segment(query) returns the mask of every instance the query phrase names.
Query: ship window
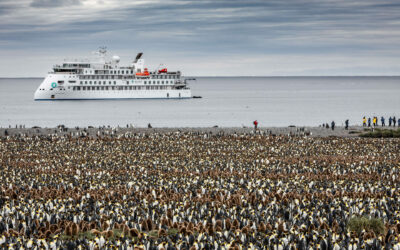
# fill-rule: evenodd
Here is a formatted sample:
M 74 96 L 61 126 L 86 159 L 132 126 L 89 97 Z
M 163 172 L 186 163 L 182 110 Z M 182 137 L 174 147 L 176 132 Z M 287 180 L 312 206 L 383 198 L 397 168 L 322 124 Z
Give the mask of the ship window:
M 64 83 L 64 81 L 58 81 L 58 83 Z
M 129 90 L 132 90 L 132 86 L 129 86 Z
M 97 87 L 97 90 L 100 90 L 100 87 Z
M 114 84 L 116 84 L 116 81 L 114 81 Z
M 86 90 L 86 87 L 82 87 L 82 90 Z
M 129 84 L 129 81 L 126 81 L 127 84 Z
M 77 86 L 77 90 L 80 90 L 80 86 Z
M 161 81 L 157 81 L 157 84 L 161 83 L 159 82 Z
M 164 84 L 164 81 L 161 81 L 162 84 Z
M 102 85 L 101 90 L 104 90 L 104 86 L 103 87 Z
M 144 81 L 144 84 L 146 84 L 146 81 Z
M 115 88 L 116 87 L 112 86 L 112 90 L 115 90 Z
M 76 81 L 74 80 L 71 80 L 67 82 L 71 83 L 76 83 Z M 62 82 L 63 82 L 63 81 L 62 80 Z M 59 81 L 59 83 L 60 83 L 60 82 Z
M 148 86 L 147 85 L 146 90 L 149 90 L 151 88 Z
M 106 86 L 105 89 L 108 90 L 108 86 Z

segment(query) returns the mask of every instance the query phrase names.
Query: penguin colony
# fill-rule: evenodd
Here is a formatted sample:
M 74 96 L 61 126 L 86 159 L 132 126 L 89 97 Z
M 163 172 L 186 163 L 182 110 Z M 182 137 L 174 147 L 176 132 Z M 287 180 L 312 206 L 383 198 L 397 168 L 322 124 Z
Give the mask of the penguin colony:
M 96 138 L 85 137 L 73 138 L 65 135 L 17 136 L 0 138 L 0 248 L 26 249 L 269 249 L 400 249 L 400 139 L 312 138 L 296 136 L 271 136 L 260 134 L 212 134 L 204 132 L 179 132 L 127 133 L 114 137 L 105 136 Z M 379 234 L 370 229 L 359 233 L 350 231 L 346 224 L 354 215 L 382 219 L 385 231 Z

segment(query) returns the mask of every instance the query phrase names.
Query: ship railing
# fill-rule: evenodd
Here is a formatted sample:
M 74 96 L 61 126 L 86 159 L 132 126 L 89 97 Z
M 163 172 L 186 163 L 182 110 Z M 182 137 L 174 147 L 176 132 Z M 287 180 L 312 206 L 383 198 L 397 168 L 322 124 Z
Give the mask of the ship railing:
M 78 73 L 73 72 L 56 72 L 52 71 L 54 72 L 48 72 L 48 74 L 69 74 L 74 75 Z

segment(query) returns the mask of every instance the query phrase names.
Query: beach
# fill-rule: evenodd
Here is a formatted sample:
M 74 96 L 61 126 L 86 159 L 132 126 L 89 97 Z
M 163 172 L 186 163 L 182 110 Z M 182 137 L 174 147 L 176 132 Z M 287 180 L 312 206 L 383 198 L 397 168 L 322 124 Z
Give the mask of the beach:
M 359 126 L 350 126 L 347 130 L 343 127 L 335 127 L 334 131 L 330 128 L 318 127 L 259 127 L 256 132 L 253 127 L 244 127 L 240 128 L 236 127 L 207 127 L 191 128 L 187 127 L 177 128 L 136 128 L 129 125 L 112 127 L 95 127 L 91 126 L 85 127 L 77 127 L 69 128 L 62 126 L 54 128 L 21 128 L 21 126 L 15 125 L 18 127 L 0 128 L 0 136 L 5 136 L 6 133 L 11 136 L 21 135 L 22 136 L 36 136 L 59 135 L 59 136 L 68 135 L 72 137 L 78 137 L 83 136 L 94 137 L 113 136 L 117 137 L 140 133 L 148 134 L 157 133 L 165 134 L 177 132 L 206 133 L 211 135 L 224 134 L 228 135 L 233 134 L 248 134 L 277 135 L 305 136 L 316 137 L 327 137 L 331 136 L 344 137 L 358 137 L 360 134 L 372 131 L 372 128 Z M 376 127 L 378 128 L 393 129 L 397 129 L 397 127 Z
M 111 248 L 136 249 L 320 249 L 399 248 L 400 204 L 398 199 L 400 187 L 400 140 L 396 138 L 360 138 L 340 127 L 334 130 L 317 127 L 311 128 L 261 128 L 256 132 L 251 128 L 71 128 L 48 128 L 7 129 L 8 136 L 4 136 L 5 128 L 1 129 L 0 146 L 0 247 L 5 248 L 71 248 L 106 249 Z M 362 127 L 352 128 L 348 131 L 363 131 Z

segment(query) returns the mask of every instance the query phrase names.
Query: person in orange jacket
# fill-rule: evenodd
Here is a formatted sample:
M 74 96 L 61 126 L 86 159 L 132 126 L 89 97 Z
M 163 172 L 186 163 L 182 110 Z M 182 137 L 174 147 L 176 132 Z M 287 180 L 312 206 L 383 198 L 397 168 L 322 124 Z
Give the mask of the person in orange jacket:
M 254 128 L 256 131 L 258 126 L 258 122 L 256 119 L 253 123 L 254 124 Z

